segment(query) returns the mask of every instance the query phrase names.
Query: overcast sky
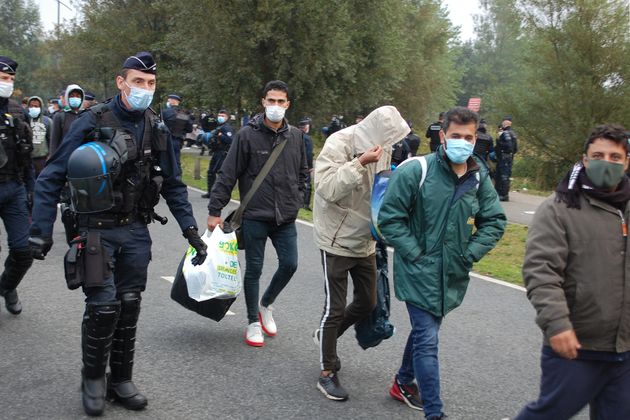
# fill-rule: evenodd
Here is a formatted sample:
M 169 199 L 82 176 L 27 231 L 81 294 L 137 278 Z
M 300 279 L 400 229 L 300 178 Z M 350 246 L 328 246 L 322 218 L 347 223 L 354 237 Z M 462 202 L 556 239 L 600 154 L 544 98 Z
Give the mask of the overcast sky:
M 454 25 L 460 26 L 460 36 L 462 40 L 470 39 L 473 35 L 473 22 L 472 15 L 478 12 L 478 0 L 442 0 L 449 10 L 450 18 Z M 52 30 L 57 20 L 57 0 L 34 0 L 40 6 L 40 14 L 46 31 Z M 60 0 L 65 4 L 69 6 L 73 10 L 69 10 L 63 6 L 60 7 L 60 14 L 61 20 L 70 19 L 76 16 L 77 12 L 71 0 Z

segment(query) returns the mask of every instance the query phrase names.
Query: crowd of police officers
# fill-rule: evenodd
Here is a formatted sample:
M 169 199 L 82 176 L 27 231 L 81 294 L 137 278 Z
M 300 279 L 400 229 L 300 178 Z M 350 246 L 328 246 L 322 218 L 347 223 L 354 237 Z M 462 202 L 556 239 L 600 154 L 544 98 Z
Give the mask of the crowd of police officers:
M 0 293 L 9 312 L 16 315 L 23 311 L 16 289 L 35 259 L 43 260 L 53 245 L 52 235 L 59 202 L 69 248 L 64 259 L 65 278 L 69 289 L 81 288 L 86 297 L 81 336 L 82 358 L 81 387 L 84 410 L 89 415 L 103 414 L 106 397 L 132 410 L 145 408 L 147 399 L 132 382 L 136 331 L 151 253 L 151 238 L 146 225 L 154 221 L 167 222 L 153 210 L 160 198 L 164 197 L 184 236 L 195 251 L 194 264 L 201 264 L 206 256 L 206 244 L 201 240 L 181 174 L 180 151 L 185 145 L 198 144 L 203 154 L 206 146 L 212 155 L 208 170 L 208 197 L 235 134 L 227 110 L 199 115 L 197 132 L 193 133 L 192 116 L 180 107 L 183 98 L 175 93 L 168 96 L 166 107 L 159 116 L 150 108 L 156 84 L 157 65 L 150 53 L 140 52 L 127 58 L 115 78 L 118 94 L 101 103 L 77 85 L 68 86 L 59 100 L 50 101 L 47 111 L 40 97 L 30 97 L 21 105 L 11 99 L 18 63 L 6 56 L 0 56 L 0 213 L 5 226 L 9 250 L 0 279 Z M 511 130 L 511 118 L 505 117 L 495 146 L 484 122 L 480 124 L 475 152 L 487 162 L 496 162 L 496 188 L 502 200 L 507 200 L 513 155 L 518 151 L 516 134 Z M 396 165 L 419 151 L 420 139 L 413 131 L 392 148 L 392 164 Z M 309 134 L 312 122 L 304 117 L 298 124 L 304 136 L 309 172 L 313 169 L 313 144 Z M 432 152 L 438 147 L 442 118 L 429 126 L 426 133 Z M 346 127 L 342 117 L 336 115 L 322 131 L 326 136 Z M 309 178 L 302 207 L 310 208 L 311 191 Z M 247 125 L 247 115 L 240 124 Z

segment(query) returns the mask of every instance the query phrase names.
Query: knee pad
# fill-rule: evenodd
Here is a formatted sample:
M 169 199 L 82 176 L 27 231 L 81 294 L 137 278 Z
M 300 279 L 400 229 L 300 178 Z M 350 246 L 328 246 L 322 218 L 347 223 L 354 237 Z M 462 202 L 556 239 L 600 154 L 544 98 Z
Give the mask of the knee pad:
M 120 312 L 121 305 L 120 302 L 113 302 L 109 303 L 89 303 L 86 305 L 87 319 L 88 322 L 98 327 L 107 327 L 113 325 L 117 322 Z
M 121 302 L 120 322 L 126 325 L 135 325 L 139 316 L 141 300 L 141 295 L 139 291 L 134 291 L 130 292 L 125 292 L 119 295 L 119 298 Z

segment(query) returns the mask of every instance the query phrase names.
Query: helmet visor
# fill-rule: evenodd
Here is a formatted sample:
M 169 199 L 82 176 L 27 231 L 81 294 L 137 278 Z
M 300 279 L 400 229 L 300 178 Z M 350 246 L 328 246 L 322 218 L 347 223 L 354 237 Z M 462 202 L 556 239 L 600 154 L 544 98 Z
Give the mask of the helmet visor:
M 68 178 L 69 182 L 72 208 L 74 212 L 79 214 L 86 213 L 94 213 L 106 211 L 110 209 L 114 206 L 114 198 L 112 182 L 110 177 L 106 175 L 100 175 L 87 178 Z

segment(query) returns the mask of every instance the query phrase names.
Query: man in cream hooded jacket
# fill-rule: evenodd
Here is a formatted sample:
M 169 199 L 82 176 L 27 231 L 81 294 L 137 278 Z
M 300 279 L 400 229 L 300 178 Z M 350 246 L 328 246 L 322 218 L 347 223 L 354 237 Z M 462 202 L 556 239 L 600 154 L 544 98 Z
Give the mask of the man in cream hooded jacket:
M 320 326 L 313 337 L 320 344 L 320 365 L 321 373 L 317 386 L 328 399 L 340 401 L 346 400 L 348 395 L 339 382 L 337 374 L 340 364 L 336 350 L 337 339 L 352 325 L 370 314 L 376 303 L 376 274 L 375 243 L 370 234 L 370 207 L 371 191 L 375 175 L 380 171 L 389 169 L 391 164 L 391 146 L 406 136 L 411 130 L 394 106 L 384 106 L 375 110 L 359 123 L 339 131 L 329 137 L 315 163 L 314 232 L 316 242 L 321 251 L 325 278 L 326 300 Z M 346 306 L 348 274 L 352 277 L 354 288 L 353 302 Z

